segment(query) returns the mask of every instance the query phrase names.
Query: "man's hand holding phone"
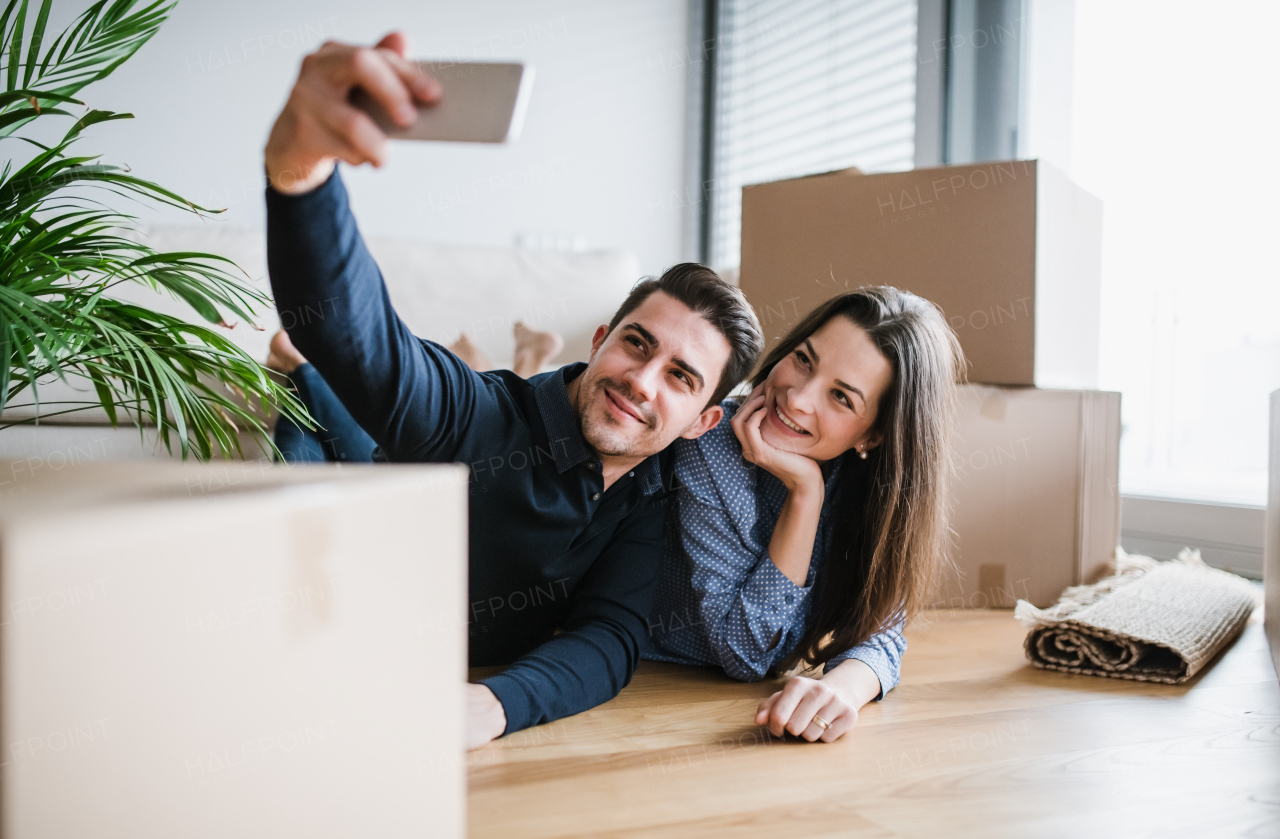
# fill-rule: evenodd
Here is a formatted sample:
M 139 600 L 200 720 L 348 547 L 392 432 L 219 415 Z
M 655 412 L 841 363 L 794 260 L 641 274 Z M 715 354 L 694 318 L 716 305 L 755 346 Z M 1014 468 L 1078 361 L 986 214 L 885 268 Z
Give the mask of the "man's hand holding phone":
M 323 184 L 339 159 L 356 166 L 367 162 L 378 168 L 385 162 L 387 137 L 370 116 L 351 103 L 350 95 L 355 87 L 365 90 L 398 125 L 411 126 L 417 117 L 416 106 L 435 104 L 443 94 L 439 83 L 406 58 L 407 40 L 400 32 L 392 32 L 371 49 L 329 42 L 303 60 L 300 74 L 286 104 L 273 127 L 264 152 L 267 178 L 274 189 L 287 194 L 303 194 Z

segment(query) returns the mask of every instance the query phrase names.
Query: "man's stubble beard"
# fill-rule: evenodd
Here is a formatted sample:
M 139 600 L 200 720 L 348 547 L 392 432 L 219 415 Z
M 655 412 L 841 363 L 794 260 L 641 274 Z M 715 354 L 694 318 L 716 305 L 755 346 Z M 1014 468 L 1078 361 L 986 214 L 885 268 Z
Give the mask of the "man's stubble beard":
M 649 451 L 646 444 L 653 444 L 656 433 L 650 424 L 635 437 L 629 437 L 620 432 L 614 420 L 609 416 L 604 388 L 607 384 L 619 399 L 629 401 L 632 406 L 643 413 L 642 409 L 631 399 L 627 388 L 610 379 L 600 378 L 583 384 L 578 393 L 579 413 L 582 434 L 588 445 L 600 455 L 610 457 L 631 457 L 648 456 L 656 453 L 665 447 L 659 447 Z

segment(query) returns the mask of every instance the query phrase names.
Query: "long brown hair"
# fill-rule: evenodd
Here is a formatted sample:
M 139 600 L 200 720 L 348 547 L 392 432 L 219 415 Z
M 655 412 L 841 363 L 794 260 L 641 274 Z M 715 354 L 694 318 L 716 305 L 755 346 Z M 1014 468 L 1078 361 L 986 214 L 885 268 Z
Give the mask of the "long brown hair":
M 800 343 L 835 316 L 844 316 L 867 333 L 893 368 L 893 381 L 880 399 L 875 427 L 883 441 L 862 460 L 853 449 L 841 455 L 840 475 L 830 500 L 835 512 L 830 540 L 815 583 L 810 627 L 800 643 L 775 668 L 782 673 L 804 662 L 816 667 L 903 619 L 910 620 L 926 607 L 949 548 L 949 488 L 952 468 L 951 444 L 957 395 L 956 384 L 964 378 L 964 357 L 957 340 L 939 309 L 919 295 L 880 285 L 842 294 L 813 309 L 763 360 L 751 383 L 757 387 Z

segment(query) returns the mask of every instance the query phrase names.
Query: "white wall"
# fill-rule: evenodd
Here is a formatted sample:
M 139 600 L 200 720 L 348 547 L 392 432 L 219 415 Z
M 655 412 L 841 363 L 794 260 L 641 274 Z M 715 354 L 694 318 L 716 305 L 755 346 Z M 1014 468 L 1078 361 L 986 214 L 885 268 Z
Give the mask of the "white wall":
M 518 59 L 534 63 L 538 74 L 522 138 L 509 148 L 397 142 L 387 168 L 345 172 L 365 234 L 413 237 L 433 241 L 511 246 L 521 236 L 553 236 L 588 247 L 634 250 L 645 273 L 657 272 L 681 258 L 682 207 L 668 199 L 684 187 L 685 53 L 687 18 L 686 0 L 470 0 L 462 2 L 391 0 L 183 0 L 157 36 L 110 78 L 82 92 L 90 106 L 133 112 L 137 120 L 94 127 L 80 145 L 201 203 L 228 208 L 213 224 L 260 226 L 263 218 L 261 147 L 292 84 L 301 58 L 325 39 L 369 43 L 396 27 L 410 34 L 413 56 L 478 60 Z M 146 221 L 199 224 L 200 220 L 170 210 L 159 216 L 144 210 Z

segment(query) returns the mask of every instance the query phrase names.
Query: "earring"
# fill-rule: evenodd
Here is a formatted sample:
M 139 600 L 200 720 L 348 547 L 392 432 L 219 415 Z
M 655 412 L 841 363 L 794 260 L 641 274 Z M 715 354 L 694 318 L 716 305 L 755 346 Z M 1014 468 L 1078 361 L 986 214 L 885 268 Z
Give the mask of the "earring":
M 864 460 L 868 458 L 868 454 L 866 450 L 859 450 L 859 457 Z

